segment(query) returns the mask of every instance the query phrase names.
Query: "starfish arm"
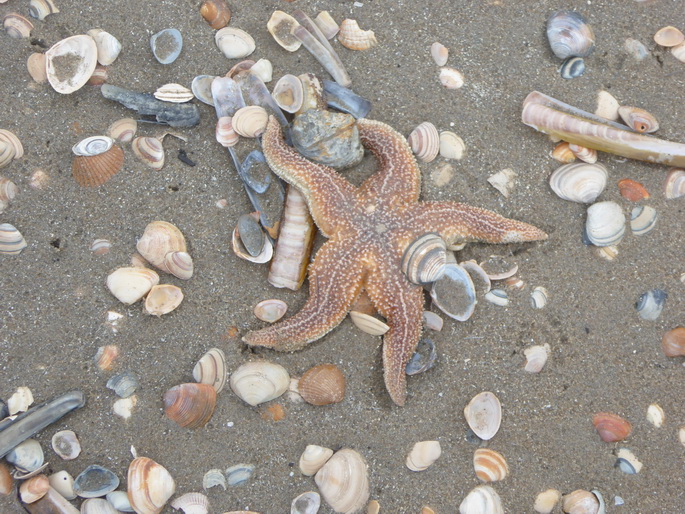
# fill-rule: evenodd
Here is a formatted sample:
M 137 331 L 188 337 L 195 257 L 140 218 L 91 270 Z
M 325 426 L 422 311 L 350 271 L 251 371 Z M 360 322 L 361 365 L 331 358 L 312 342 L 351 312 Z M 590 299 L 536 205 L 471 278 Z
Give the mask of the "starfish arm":
M 449 244 L 477 241 L 491 243 L 514 243 L 543 240 L 547 239 L 547 234 L 533 225 L 523 222 L 506 218 L 491 211 L 454 202 L 424 202 L 416 205 L 408 215 L 408 227 L 416 236 L 429 232 L 437 232 Z
M 364 193 L 380 198 L 392 197 L 394 201 L 408 203 L 417 201 L 420 193 L 420 181 L 421 173 L 414 156 L 405 138 L 391 127 L 378 121 L 366 119 L 358 119 L 357 124 L 363 145 L 374 154 L 378 161 L 378 172 L 368 179 L 360 188 Z
M 361 291 L 363 280 L 363 267 L 356 258 L 357 252 L 356 246 L 328 241 L 317 253 L 309 269 L 309 298 L 301 310 L 290 318 L 263 329 L 246 334 L 243 339 L 250 346 L 265 346 L 281 351 L 295 351 L 320 338 L 337 326 L 345 317 L 351 306 Z
M 287 145 L 283 139 L 280 125 L 274 116 L 270 116 L 267 128 L 262 138 L 262 148 L 266 159 L 271 169 L 280 177 L 292 185 L 298 188 L 305 198 L 309 207 L 311 215 L 319 228 L 325 236 L 329 237 L 333 234 L 335 225 L 345 219 L 349 206 L 349 200 L 354 195 L 356 188 L 332 168 L 311 162 L 298 153 L 295 149 Z

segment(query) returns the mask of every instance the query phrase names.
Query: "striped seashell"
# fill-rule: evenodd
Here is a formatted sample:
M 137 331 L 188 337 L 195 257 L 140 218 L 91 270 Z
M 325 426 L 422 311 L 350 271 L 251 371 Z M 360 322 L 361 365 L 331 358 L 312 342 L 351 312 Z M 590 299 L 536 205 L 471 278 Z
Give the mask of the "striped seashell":
M 307 445 L 299 460 L 299 468 L 303 475 L 308 476 L 312 476 L 330 459 L 333 454 L 333 450 L 316 445 Z
M 184 103 L 193 99 L 194 95 L 191 90 L 177 83 L 168 83 L 158 88 L 152 95 L 159 100 L 160 100 L 172 103 Z
M 163 221 L 153 221 L 147 225 L 142 236 L 138 241 L 136 245 L 137 250 L 149 263 L 165 272 L 170 272 L 166 266 L 166 257 L 171 252 L 186 252 L 187 250 L 185 238 L 179 229 L 173 224 Z
M 173 509 L 182 510 L 186 514 L 207 514 L 210 506 L 209 499 L 204 494 L 196 492 L 190 492 L 174 499 L 170 504 Z
M 385 334 L 390 328 L 388 325 L 379 319 L 371 315 L 362 312 L 354 311 L 349 312 L 350 317 L 355 326 L 364 332 L 371 335 L 378 336 Z
M 378 44 L 377 40 L 373 31 L 369 30 L 362 30 L 359 26 L 357 21 L 352 19 L 345 19 L 340 25 L 338 36 L 338 41 L 348 49 L 361 51 L 370 49 Z
M 13 146 L 9 143 L 5 141 L 0 140 L 0 167 L 3 167 L 9 164 L 14 158 L 15 154 L 15 150 Z
M 0 175 L 0 213 L 2 213 L 4 209 L 15 197 L 18 191 L 17 186 L 9 179 Z
M 410 134 L 408 138 L 408 142 L 417 158 L 424 162 L 430 162 L 435 159 L 440 149 L 440 136 L 435 126 L 429 122 L 423 122 L 414 129 Z
M 430 53 L 435 63 L 439 66 L 444 66 L 447 62 L 449 54 L 449 50 L 445 46 L 438 42 L 436 42 L 431 45 Z
M 23 145 L 17 136 L 13 133 L 8 130 L 4 129 L 0 129 L 0 143 L 4 143 L 10 147 L 10 151 L 12 155 L 11 159 L 18 159 L 24 156 L 24 152 Z M 0 156 L 0 167 L 2 167 L 3 158 Z M 4 152 L 0 150 L 0 155 Z
M 446 67 L 440 68 L 439 79 L 443 86 L 448 89 L 457 89 L 461 88 L 464 84 L 464 77 L 462 73 L 454 68 Z
M 439 441 L 422 441 L 416 443 L 406 458 L 405 465 L 411 470 L 416 472 L 425 470 L 433 464 L 441 455 L 441 447 Z
M 653 289 L 641 294 L 636 303 L 636 309 L 640 318 L 649 321 L 655 321 L 660 315 L 665 305 L 668 295 L 666 292 L 660 289 Z
M 273 323 L 279 320 L 285 315 L 288 306 L 284 301 L 276 299 L 269 299 L 260 302 L 256 305 L 253 312 L 258 319 L 269 323 Z
M 670 199 L 679 198 L 685 196 L 685 169 L 675 168 L 670 168 L 665 178 L 663 187 L 665 198 Z
M 218 117 L 215 132 L 215 137 L 218 143 L 227 148 L 235 146 L 239 140 L 239 136 L 233 127 L 232 118 L 233 117 L 227 116 Z
M 465 144 L 461 137 L 459 137 L 456 133 L 449 131 L 441 131 L 439 137 L 439 154 L 443 157 L 447 159 L 461 160 L 464 156 L 465 150 Z
M 232 119 L 232 124 L 235 131 L 241 136 L 251 138 L 256 138 L 265 131 L 268 120 L 268 115 L 264 107 L 253 105 L 240 108 L 235 113 Z
M 621 106 L 618 110 L 619 115 L 626 124 L 634 130 L 640 133 L 653 133 L 659 129 L 659 122 L 652 114 L 641 108 L 629 106 Z
M 626 219 L 621 206 L 614 202 L 608 201 L 595 203 L 587 209 L 586 232 L 588 238 L 591 243 L 596 246 L 606 246 L 618 244 L 624 236 Z
M 72 152 L 78 156 L 93 156 L 101 154 L 107 151 L 112 147 L 114 142 L 112 138 L 105 136 L 92 136 L 81 141 L 72 147 Z
M 464 409 L 464 414 L 468 424 L 472 431 L 480 438 L 484 440 L 489 440 L 493 438 L 499 429 L 501 422 L 501 405 L 499 400 L 496 395 L 490 392 L 482 392 L 475 396 Z
M 438 280 L 444 275 L 447 262 L 447 247 L 445 242 L 438 234 L 428 233 L 418 238 L 407 247 L 402 258 L 401 265 L 401 269 L 409 281 L 415 284 L 422 285 L 433 283 Z
M 74 35 L 58 42 L 45 52 L 47 77 L 50 84 L 58 93 L 69 94 L 81 88 L 90 79 L 97 65 L 97 46 L 93 38 L 87 35 Z
M 304 90 L 302 82 L 298 77 L 291 74 L 286 74 L 277 82 L 273 90 L 272 95 L 274 99 L 280 108 L 287 112 L 294 113 L 300 110 L 303 104 L 304 98 Z
M 295 52 L 303 43 L 293 35 L 293 30 L 300 25 L 291 15 L 276 9 L 270 18 L 267 24 L 267 28 L 277 43 L 289 52 Z
M 93 38 L 97 47 L 97 62 L 103 66 L 108 66 L 114 62 L 121 52 L 122 46 L 116 37 L 109 33 L 101 29 L 91 29 L 86 33 Z
M 584 73 L 586 68 L 584 59 L 580 57 L 569 57 L 560 65 L 559 72 L 561 77 L 568 80 L 582 76 Z
M 108 68 L 100 64 L 97 64 L 92 74 L 86 83 L 87 85 L 94 86 L 100 86 L 106 83 L 108 78 Z
M 341 449 L 334 454 L 315 475 L 315 481 L 323 498 L 336 512 L 357 512 L 368 502 L 369 494 L 368 466 L 362 456 L 356 451 L 349 449 Z
M 594 48 L 595 35 L 592 29 L 586 22 L 582 15 L 574 11 L 561 10 L 554 13 L 548 18 L 546 31 L 549 43 L 553 52 L 558 58 L 563 59 L 576 56 L 585 57 L 589 55 Z
M 224 27 L 215 33 L 215 43 L 227 59 L 240 59 L 248 56 L 254 52 L 256 45 L 253 38 L 246 32 L 240 29 L 229 27 Z
M 176 484 L 166 468 L 146 457 L 138 457 L 133 460 L 129 466 L 127 480 L 129 501 L 132 508 L 139 513 L 152 514 L 161 512 L 163 507 L 175 492 Z
M 313 367 L 306 371 L 301 377 L 298 382 L 298 392 L 303 399 L 308 403 L 319 406 L 342 402 L 344 398 L 346 383 L 344 375 L 340 369 L 333 364 L 322 364 Z
M 504 307 L 509 305 L 510 300 L 507 292 L 502 289 L 497 288 L 489 290 L 484 296 L 484 299 L 493 304 L 499 306 Z
M 49 15 L 52 14 L 59 13 L 60 11 L 52 0 L 30 0 L 29 5 L 29 15 L 42 21 Z
M 225 386 L 227 379 L 227 373 L 226 358 L 224 352 L 220 349 L 216 348 L 212 348 L 200 358 L 194 367 L 192 372 L 194 380 L 199 383 L 211 385 L 215 389 L 218 394 Z
M 16 13 L 9 13 L 4 16 L 3 21 L 4 29 L 9 36 L 16 39 L 29 38 L 34 26 L 32 22 L 26 18 Z
M 461 503 L 459 509 L 459 514 L 504 514 L 504 510 L 502 505 L 500 495 L 491 487 L 486 485 L 482 485 L 471 490 Z
M 27 69 L 32 79 L 37 83 L 41 84 L 47 81 L 46 65 L 46 61 L 45 54 L 41 53 L 32 53 L 27 60 Z
M 95 154 L 90 156 L 86 155 L 76 155 L 72 162 L 72 174 L 77 183 L 81 186 L 86 187 L 97 187 L 103 184 L 113 177 L 123 167 L 124 157 L 124 152 L 119 146 L 113 145 L 107 150 L 101 153 Z
M 562 509 L 564 513 L 593 514 L 598 514 L 600 505 L 596 496 L 589 491 L 579 489 L 562 496 Z
M 642 184 L 631 179 L 623 179 L 618 182 L 619 191 L 622 196 L 630 201 L 636 202 L 650 197 L 650 195 Z
M 509 470 L 508 465 L 504 457 L 496 451 L 484 448 L 479 448 L 474 452 L 473 462 L 476 475 L 482 482 L 489 482 L 500 481 L 507 477 Z
M 556 170 L 550 175 L 549 182 L 552 189 L 559 197 L 565 200 L 581 203 L 592 203 L 604 191 L 608 177 L 608 171 L 602 164 L 573 163 L 562 166 Z
M 340 30 L 340 26 L 333 18 L 328 11 L 322 11 L 315 17 L 314 21 L 326 39 L 330 40 L 338 34 Z
M 181 303 L 184 297 L 181 289 L 175 285 L 165 284 L 154 285 L 149 292 L 144 303 L 144 311 L 148 314 L 156 316 L 161 316 L 169 313 L 176 309 Z
M 132 142 L 132 148 L 138 159 L 152 169 L 159 170 L 164 166 L 165 158 L 164 148 L 160 139 L 153 137 L 146 137 L 136 137 Z
M 133 138 L 137 130 L 137 121 L 132 118 L 123 118 L 112 123 L 107 130 L 108 135 L 113 139 L 117 141 L 126 143 L 132 141 Z
M 541 286 L 537 286 L 532 290 L 530 298 L 531 306 L 536 309 L 541 309 L 545 307 L 547 303 L 548 299 L 548 293 L 547 289 Z
M 655 226 L 657 219 L 657 212 L 652 206 L 637 206 L 632 209 L 630 224 L 633 235 L 639 236 L 644 235 L 652 231 Z
M 211 28 L 216 30 L 221 29 L 229 24 L 231 17 L 231 10 L 224 0 L 207 0 L 202 3 L 199 11 L 201 15 L 210 26 Z
M 678 28 L 671 26 L 667 26 L 660 29 L 656 32 L 654 36 L 654 40 L 658 45 L 666 47 L 673 47 L 683 43 L 685 40 L 685 35 Z
M 165 415 L 180 426 L 186 428 L 194 429 L 203 427 L 212 417 L 216 404 L 216 390 L 211 385 L 198 383 L 186 383 L 174 387 L 170 389 L 164 394 L 163 399 Z
M 569 150 L 580 160 L 590 164 L 594 164 L 597 160 L 597 150 L 592 149 L 582 146 L 573 144 L 569 144 Z
M 194 268 L 192 257 L 186 251 L 173 251 L 167 253 L 164 258 L 164 266 L 168 272 L 180 279 L 187 280 L 191 278 L 193 274 Z

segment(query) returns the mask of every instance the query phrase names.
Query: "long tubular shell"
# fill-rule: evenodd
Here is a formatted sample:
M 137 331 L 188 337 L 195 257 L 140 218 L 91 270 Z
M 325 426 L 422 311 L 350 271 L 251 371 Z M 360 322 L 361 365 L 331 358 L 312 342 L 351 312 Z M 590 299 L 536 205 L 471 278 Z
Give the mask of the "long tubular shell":
M 349 87 L 351 83 L 349 76 L 346 71 L 335 58 L 322 44 L 315 36 L 304 27 L 300 25 L 293 30 L 293 34 L 332 76 L 336 82 L 345 87 Z
M 523 123 L 539 131 L 571 143 L 625 157 L 649 162 L 679 166 L 685 166 L 685 144 L 676 143 L 636 133 L 629 128 L 573 107 L 534 90 L 528 95 L 523 104 L 522 119 Z

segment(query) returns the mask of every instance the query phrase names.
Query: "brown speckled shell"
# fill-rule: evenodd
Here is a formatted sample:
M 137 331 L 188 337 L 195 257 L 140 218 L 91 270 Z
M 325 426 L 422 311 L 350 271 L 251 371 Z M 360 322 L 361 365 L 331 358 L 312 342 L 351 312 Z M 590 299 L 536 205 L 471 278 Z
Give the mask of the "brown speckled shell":
M 165 393 L 163 398 L 165 415 L 170 419 L 183 427 L 192 429 L 204 426 L 210 419 L 214 411 L 216 403 L 216 391 L 211 385 L 195 383 L 186 383 L 174 387 L 170 389 Z
M 315 405 L 326 405 L 340 402 L 344 399 L 345 387 L 345 377 L 339 368 L 332 364 L 321 364 L 311 368 L 303 374 L 298 383 L 298 390 L 303 399 L 309 403 Z

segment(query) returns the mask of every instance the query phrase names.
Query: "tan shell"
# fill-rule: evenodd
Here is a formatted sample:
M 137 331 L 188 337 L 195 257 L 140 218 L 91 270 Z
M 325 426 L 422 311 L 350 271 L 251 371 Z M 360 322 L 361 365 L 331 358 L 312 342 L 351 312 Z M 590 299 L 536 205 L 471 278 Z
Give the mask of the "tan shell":
M 202 4 L 199 11 L 201 15 L 210 26 L 213 29 L 218 30 L 228 25 L 231 18 L 231 11 L 225 0 L 205 0 Z
M 627 125 L 639 133 L 653 133 L 659 129 L 659 122 L 652 114 L 645 110 L 637 107 L 627 106 L 621 106 L 618 110 L 619 115 L 626 124 Z
M 168 83 L 158 88 L 152 95 L 159 100 L 160 100 L 172 103 L 184 103 L 193 99 L 194 95 L 191 90 L 177 83 Z
M 182 510 L 186 514 L 207 514 L 210 506 L 209 499 L 204 494 L 196 492 L 191 492 L 176 498 L 170 503 L 171 507 L 178 510 Z
M 276 10 L 272 15 L 267 24 L 267 28 L 278 44 L 289 52 L 295 52 L 302 44 L 292 33 L 293 29 L 300 25 L 293 17 L 282 11 Z
M 435 63 L 439 66 L 444 66 L 447 62 L 449 55 L 449 49 L 437 41 L 431 45 L 430 52 L 433 59 Z
M 504 510 L 501 501 L 500 497 L 496 491 L 491 487 L 487 485 L 481 485 L 471 490 L 461 503 L 459 509 L 459 514 L 504 514 Z
M 169 272 L 166 263 L 166 257 L 169 252 L 187 252 L 186 242 L 184 237 L 180 230 L 172 224 L 164 221 L 155 221 L 148 224 L 145 229 L 143 235 L 137 242 L 136 247 L 139 253 L 150 263 L 154 266 L 165 272 Z
M 122 118 L 112 123 L 107 130 L 107 134 L 112 138 L 117 141 L 124 143 L 132 141 L 133 138 L 137 130 L 137 121 L 132 118 Z
M 408 137 L 408 142 L 417 158 L 424 162 L 430 162 L 435 159 L 440 149 L 440 136 L 435 126 L 429 122 L 423 122 L 412 131 Z
M 0 224 L 0 254 L 9 255 L 18 255 L 27 245 L 27 244 L 22 234 L 12 225 L 8 223 Z
M 273 256 L 273 245 L 267 237 L 265 240 L 262 251 L 258 255 L 253 257 L 249 254 L 240 240 L 240 239 L 237 227 L 233 230 L 232 237 L 232 249 L 237 256 L 248 261 L 256 263 L 267 263 Z
M 439 441 L 422 441 L 416 443 L 408 455 L 405 462 L 406 466 L 413 471 L 423 471 L 432 465 L 441 455 L 441 447 Z
M 664 333 L 661 342 L 663 352 L 668 357 L 676 357 L 685 355 L 685 327 L 680 326 Z
M 47 80 L 46 63 L 46 59 L 45 54 L 41 53 L 32 53 L 27 60 L 27 68 L 30 75 L 33 80 L 38 83 L 45 83 Z
M 673 56 L 681 62 L 685 63 L 685 42 L 678 45 L 671 47 L 671 52 Z
M 92 37 L 96 44 L 97 50 L 97 61 L 103 66 L 108 66 L 114 62 L 121 52 L 122 46 L 116 37 L 109 33 L 101 29 L 92 29 L 86 32 L 87 34 Z
M 98 348 L 94 359 L 99 368 L 104 371 L 110 371 L 114 366 L 115 362 L 119 355 L 119 350 L 118 346 L 114 345 L 106 345 Z
M 158 514 L 175 491 L 176 486 L 174 480 L 165 468 L 151 459 L 144 457 L 138 457 L 131 462 L 128 471 L 128 494 L 130 504 L 138 514 Z
M 444 67 L 440 69 L 439 79 L 441 83 L 445 88 L 450 89 L 457 89 L 461 88 L 464 84 L 464 78 L 463 74 L 459 71 L 453 68 L 448 67 Z
M 302 454 L 299 461 L 299 468 L 303 475 L 312 476 L 328 461 L 333 454 L 333 450 L 316 445 L 308 445 Z
M 9 164 L 14 159 L 15 153 L 14 147 L 9 143 L 5 141 L 0 140 L 0 168 L 5 166 Z
M 241 136 L 250 138 L 254 138 L 260 135 L 265 131 L 268 120 L 268 115 L 265 109 L 260 106 L 253 105 L 240 108 L 235 113 L 232 119 L 232 124 L 235 131 Z
M 18 192 L 18 188 L 11 180 L 6 177 L 0 176 L 0 213 L 2 213 L 4 209 L 15 197 Z
M 287 310 L 287 304 L 281 300 L 275 299 L 269 299 L 260 302 L 255 306 L 254 311 L 255 316 L 262 321 L 273 323 L 277 321 L 283 317 Z
M 164 166 L 165 158 L 164 150 L 161 139 L 153 137 L 136 137 L 132 142 L 132 148 L 136 156 L 144 163 L 151 168 L 158 170 Z
M 16 39 L 29 38 L 34 27 L 31 21 L 24 17 L 16 13 L 9 13 L 3 17 L 3 23 L 4 29 L 9 36 Z
M 685 36 L 678 28 L 671 26 L 667 26 L 660 29 L 656 32 L 654 36 L 654 40 L 658 45 L 666 47 L 673 47 L 683 43 L 685 40 Z
M 315 17 L 314 21 L 325 37 L 329 40 L 339 33 L 340 27 L 338 23 L 336 22 L 328 11 L 322 11 Z
M 484 448 L 480 448 L 475 451 L 473 460 L 474 468 L 477 478 L 484 482 L 490 482 L 503 480 L 508 475 L 509 471 L 508 465 L 504 457 L 496 451 Z
M 156 316 L 161 316 L 169 313 L 176 309 L 181 303 L 184 297 L 181 289 L 175 285 L 165 284 L 153 286 L 147 296 L 144 305 L 144 311 L 148 314 Z
M 685 196 L 685 170 L 677 168 L 670 168 L 664 181 L 663 189 L 665 198 L 670 199 L 681 198 L 679 197 Z
M 28 504 L 34 503 L 45 495 L 50 487 L 50 484 L 47 476 L 43 474 L 39 474 L 30 478 L 27 480 L 23 481 L 19 489 L 20 498 L 23 503 Z
M 30 0 L 29 5 L 29 14 L 33 17 L 43 21 L 48 15 L 58 13 L 60 12 L 56 5 L 54 4 L 53 0 Z
M 299 75 L 298 77 L 303 86 L 303 102 L 301 108 L 296 112 L 299 114 L 311 109 L 326 109 L 326 102 L 324 98 L 323 86 L 317 77 L 314 74 L 308 73 Z
M 53 489 L 67 500 L 74 500 L 77 496 L 73 489 L 74 479 L 67 471 L 62 470 L 48 476 L 48 478 L 50 485 Z
M 0 495 L 8 495 L 12 492 L 14 481 L 9 469 L 9 467 L 4 461 L 0 461 Z
M 280 108 L 287 112 L 294 113 L 301 109 L 304 99 L 304 91 L 302 82 L 297 76 L 290 74 L 286 74 L 278 80 L 273 90 L 272 95 L 274 99 Z
M 544 345 L 536 345 L 529 347 L 524 350 L 524 354 L 526 358 L 525 371 L 532 373 L 539 373 L 543 368 L 547 361 L 551 351 L 549 343 L 545 343 Z
M 16 135 L 8 130 L 4 129 L 0 129 L 0 142 L 4 143 L 10 146 L 12 155 L 11 159 L 19 159 L 24 156 L 24 151 L 22 143 Z M 2 167 L 2 160 L 0 157 L 0 167 Z M 1 150 L 0 154 L 3 153 Z
M 232 122 L 232 117 L 228 116 L 220 116 L 217 120 L 215 131 L 215 137 L 218 143 L 227 148 L 235 146 L 239 142 L 239 137 L 234 128 Z
M 219 30 L 215 35 L 215 41 L 217 46 L 227 59 L 241 59 L 253 53 L 256 47 L 254 40 L 248 33 L 240 29 L 230 27 L 226 27 Z
M 83 187 L 97 187 L 103 184 L 109 180 L 121 170 L 124 160 L 124 152 L 119 146 L 113 145 L 110 149 L 102 153 L 90 156 L 80 155 L 74 156 L 72 163 L 72 175 L 78 184 Z
M 130 305 L 140 300 L 148 293 L 153 286 L 159 284 L 159 277 L 157 273 L 151 269 L 135 267 L 124 267 L 116 270 L 107 277 L 106 284 L 111 293 L 121 302 Z
M 315 481 L 324 500 L 337 512 L 351 513 L 360 510 L 367 502 L 369 498 L 369 485 L 367 465 L 362 456 L 356 451 L 349 449 L 342 449 L 334 454 L 315 475 Z
M 617 99 L 607 91 L 600 90 L 597 95 L 597 107 L 595 111 L 595 115 L 614 121 L 619 120 L 618 108 L 619 110 L 620 105 Z
M 7 399 L 7 405 L 10 416 L 23 412 L 26 412 L 33 403 L 34 399 L 31 390 L 27 387 L 21 386 Z
M 97 63 L 96 67 L 91 76 L 86 83 L 87 85 L 96 86 L 100 86 L 107 82 L 108 76 L 108 68 Z
M 340 369 L 335 364 L 322 364 L 313 367 L 306 371 L 299 380 L 298 385 L 298 392 L 305 401 L 313 405 L 327 405 L 341 402 L 344 398 L 346 383 L 345 377 Z
M 533 507 L 535 511 L 540 514 L 551 514 L 554 509 L 561 499 L 561 492 L 555 489 L 549 489 L 538 494 Z
M 273 75 L 273 66 L 270 60 L 262 58 L 257 61 L 250 69 L 250 74 L 257 76 L 262 82 L 267 83 L 272 81 Z
M 193 429 L 203 427 L 212 417 L 216 404 L 216 390 L 212 385 L 199 383 L 186 383 L 174 387 L 168 390 L 163 396 L 164 410 L 166 416 L 173 421 L 182 427 Z
M 464 414 L 468 424 L 472 431 L 479 437 L 484 440 L 492 439 L 499 429 L 501 422 L 501 405 L 498 398 L 492 392 L 482 392 L 475 396 L 464 409 Z
M 69 94 L 81 88 L 90 78 L 97 64 L 97 47 L 93 38 L 87 35 L 74 35 L 58 42 L 45 52 L 46 62 L 47 78 L 53 89 L 62 94 Z
M 597 161 L 597 150 L 592 149 L 578 145 L 573 144 L 569 144 L 569 149 L 576 157 L 582 161 L 592 164 Z
M 166 254 L 164 258 L 164 265 L 167 271 L 182 280 L 187 280 L 191 278 L 193 274 L 194 268 L 192 257 L 186 251 L 173 251 Z
M 516 186 L 516 181 L 517 173 L 512 169 L 508 168 L 500 171 L 488 177 L 487 182 L 498 191 L 506 198 L 510 197 Z
M 464 140 L 455 133 L 450 131 L 441 131 L 439 137 L 439 152 L 441 156 L 447 159 L 461 160 L 464 156 L 466 150 Z
M 597 514 L 599 510 L 599 501 L 593 493 L 585 490 L 576 490 L 562 497 L 562 511 L 569 514 Z
M 242 365 L 231 374 L 229 383 L 231 388 L 237 396 L 247 403 L 253 406 L 272 400 L 282 395 L 288 388 L 290 381 L 289 373 L 280 365 L 264 360 L 247 362 Z
M 356 20 L 350 19 L 344 19 L 340 25 L 338 36 L 338 41 L 347 48 L 353 50 L 366 50 L 372 48 L 378 44 L 377 40 L 373 31 L 369 30 L 361 30 Z
M 359 329 L 368 334 L 376 336 L 380 336 L 386 333 L 390 327 L 382 321 L 374 316 L 364 313 L 356 311 L 350 311 L 349 315 L 352 321 Z
M 63 430 L 54 434 L 51 440 L 51 444 L 53 449 L 58 456 L 64 460 L 72 460 L 77 458 L 81 452 L 81 445 L 75 433 L 70 430 Z
M 200 358 L 193 369 L 193 377 L 196 382 L 211 385 L 219 393 L 225 386 L 227 379 L 227 371 L 226 358 L 224 352 L 220 349 L 216 348 L 212 348 Z

